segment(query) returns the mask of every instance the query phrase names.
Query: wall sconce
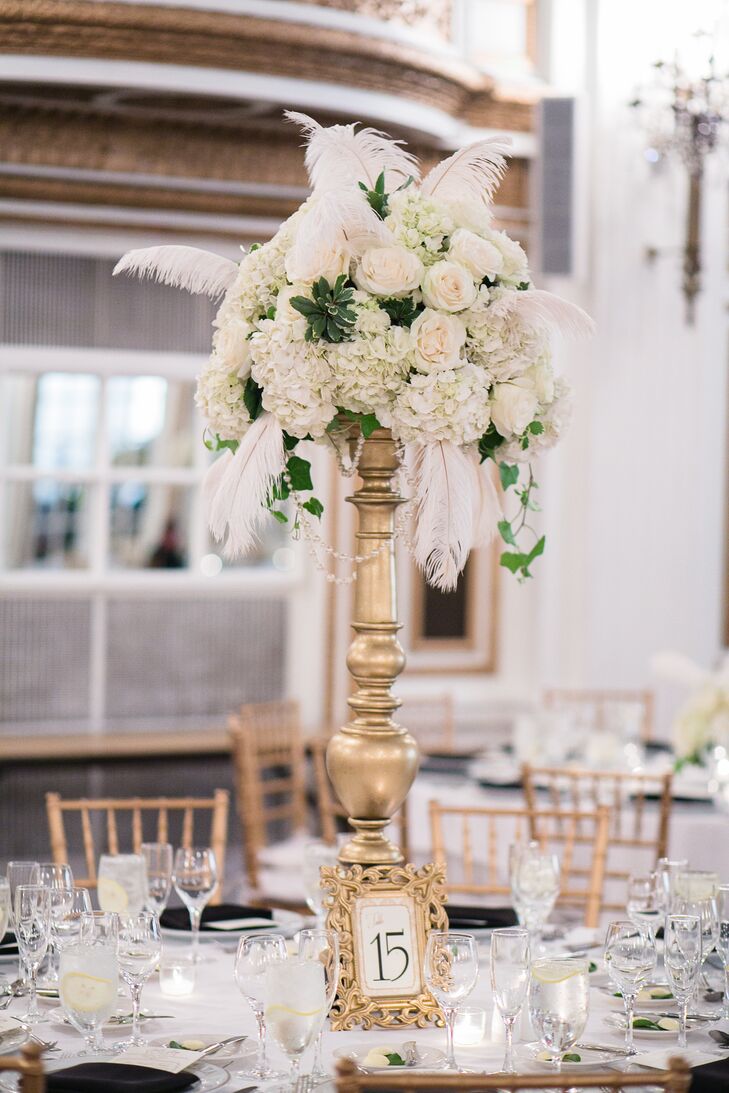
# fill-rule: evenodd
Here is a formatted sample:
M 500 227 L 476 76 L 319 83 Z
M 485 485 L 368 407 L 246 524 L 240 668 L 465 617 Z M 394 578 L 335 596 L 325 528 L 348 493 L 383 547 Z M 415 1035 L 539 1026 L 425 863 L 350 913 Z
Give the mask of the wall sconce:
M 705 159 L 717 148 L 729 118 L 729 72 L 719 74 L 717 70 L 713 36 L 700 32 L 693 36 L 689 57 L 682 60 L 676 55 L 672 62 L 658 61 L 653 66 L 656 74 L 654 82 L 640 91 L 630 105 L 638 112 L 648 137 L 645 155 L 651 164 L 672 157 L 682 163 L 688 173 L 688 198 L 684 247 L 682 289 L 686 305 L 686 322 L 692 326 L 695 315 L 695 300 L 701 286 L 701 210 Z

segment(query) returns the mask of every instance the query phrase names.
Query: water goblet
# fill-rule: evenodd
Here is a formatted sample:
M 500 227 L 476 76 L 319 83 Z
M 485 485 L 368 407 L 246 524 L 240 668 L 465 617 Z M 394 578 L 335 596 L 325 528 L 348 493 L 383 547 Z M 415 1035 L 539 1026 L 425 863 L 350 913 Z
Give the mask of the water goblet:
M 585 1027 L 589 1011 L 589 971 L 587 962 L 573 959 L 554 959 L 544 958 L 533 962 L 530 971 L 529 1006 L 532 1024 L 543 1047 L 551 1054 L 553 1064 L 557 1072 L 561 1071 L 563 1055 L 577 1042 Z
M 668 981 L 679 1008 L 679 1024 L 678 1047 L 687 1047 L 686 1030 L 688 1004 L 696 989 L 702 960 L 702 932 L 700 918 L 696 915 L 671 914 L 667 916 L 664 937 L 664 963 Z
M 37 883 L 45 887 L 52 889 L 65 889 L 72 888 L 74 883 L 72 871 L 70 865 L 65 863 L 41 862 L 38 867 L 38 878 Z
M 60 952 L 68 945 L 78 940 L 81 927 L 81 916 L 92 911 L 91 897 L 88 889 L 79 887 L 51 889 L 50 896 L 51 934 L 56 949 Z
M 493 997 L 504 1024 L 506 1043 L 503 1072 L 514 1073 L 513 1049 L 513 1029 L 526 998 L 529 982 L 529 935 L 527 929 L 517 928 L 494 929 L 491 939 L 490 962 Z
M 139 1022 L 142 988 L 157 966 L 162 948 L 159 921 L 155 912 L 142 911 L 132 916 L 125 916 L 120 920 L 118 948 L 118 966 L 122 978 L 129 988 L 132 1001 L 132 1028 L 130 1037 L 115 1046 L 122 1048 L 145 1045 L 145 1039 L 140 1035 Z
M 116 944 L 111 935 L 101 934 L 94 939 L 95 929 L 88 930 L 89 940 L 77 940 L 60 951 L 59 995 L 62 1007 L 71 1024 L 83 1035 L 87 1049 L 80 1054 L 93 1054 L 103 1050 L 101 1027 L 115 1010 L 118 986 L 118 961 Z
M 425 954 L 425 979 L 427 986 L 442 1010 L 446 1022 L 447 1038 L 447 1056 L 445 1068 L 449 1070 L 459 1070 L 455 1057 L 454 1046 L 454 1025 L 458 1005 L 468 997 L 474 988 L 478 977 L 478 956 L 474 935 L 444 931 L 430 931 Z
M 340 953 L 339 936 L 336 931 L 316 928 L 308 928 L 299 931 L 298 954 L 301 959 L 319 961 L 324 969 L 326 986 L 326 1006 L 315 1042 L 314 1059 L 312 1067 L 311 1076 L 315 1081 L 326 1080 L 328 1075 L 322 1064 L 321 1055 L 324 1024 L 336 996 L 340 972 Z
M 301 1065 L 301 1056 L 320 1030 L 327 1013 L 328 995 L 324 964 L 318 959 L 289 958 L 269 964 L 264 977 L 264 1014 L 270 1034 L 290 1060 L 290 1070 L 287 1088 L 295 1089 Z
M 258 1056 L 256 1066 L 246 1070 L 246 1077 L 263 1080 L 283 1076 L 269 1067 L 266 1052 L 266 1020 L 265 1013 L 266 991 L 266 974 L 269 967 L 277 962 L 286 960 L 287 953 L 285 940 L 280 934 L 253 934 L 242 937 L 239 942 L 235 962 L 235 979 L 241 993 L 253 1011 L 257 1023 L 258 1039 Z
M 639 991 L 655 968 L 657 960 L 657 956 L 654 936 L 650 931 L 642 929 L 632 921 L 616 921 L 610 923 L 607 930 L 604 957 L 606 967 L 613 980 L 619 987 L 623 997 L 626 1023 L 625 1042 L 626 1049 L 632 1053 L 633 1049 L 633 1026 L 635 1001 Z
M 16 937 L 20 955 L 29 974 L 29 998 L 28 1009 L 23 1019 L 28 1024 L 37 1024 L 41 1019 L 37 998 L 37 980 L 39 968 L 46 954 L 50 938 L 50 890 L 39 885 L 18 885 L 15 894 L 14 916 Z
M 722 1016 L 724 1020 L 729 1019 L 729 885 L 720 885 L 717 891 L 717 910 L 719 933 L 716 948 L 722 957 L 725 983 Z
M 146 867 L 146 909 L 161 915 L 165 908 L 171 892 L 173 860 L 173 850 L 170 843 L 141 843 L 141 854 L 144 859 Z
M 323 904 L 324 893 L 321 887 L 320 870 L 322 866 L 336 866 L 338 862 L 338 848 L 334 845 L 330 845 L 319 840 L 309 840 L 304 844 L 302 864 L 302 876 L 306 902 L 308 907 L 316 917 L 318 928 L 325 928 L 326 912 Z
M 134 915 L 143 909 L 146 893 L 145 862 L 140 854 L 103 854 L 99 861 L 97 883 L 97 901 L 102 911 Z
M 199 961 L 199 938 L 201 918 L 205 907 L 214 893 L 218 883 L 218 870 L 214 851 L 210 848 L 192 848 L 179 848 L 175 856 L 172 880 L 176 891 L 187 908 L 190 917 L 192 940 L 192 955 L 195 962 Z
M 626 909 L 628 919 L 636 926 L 648 930 L 654 940 L 663 915 L 663 893 L 661 881 L 655 872 L 643 875 L 630 875 L 628 882 Z

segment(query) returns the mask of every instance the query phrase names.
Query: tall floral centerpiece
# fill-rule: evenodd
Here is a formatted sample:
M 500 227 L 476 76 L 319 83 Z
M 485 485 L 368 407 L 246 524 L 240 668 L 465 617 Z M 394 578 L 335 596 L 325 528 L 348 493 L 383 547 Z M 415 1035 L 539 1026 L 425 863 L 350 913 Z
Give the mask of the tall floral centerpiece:
M 490 204 L 505 167 L 506 144 L 484 139 L 451 155 L 421 179 L 417 163 L 401 144 L 372 129 L 343 124 L 325 128 L 303 114 L 287 114 L 304 132 L 312 194 L 267 243 L 251 246 L 239 263 L 188 247 L 164 246 L 128 253 L 114 272 L 131 271 L 223 299 L 214 324 L 213 353 L 198 382 L 197 402 L 209 424 L 208 446 L 220 452 L 205 482 L 211 529 L 232 557 L 250 550 L 266 518 L 292 523 L 305 536 L 321 567 L 347 559 L 355 568 L 344 577 L 332 567 L 329 581 L 356 581 L 353 627 L 356 633 L 347 661 L 358 688 L 350 700 L 354 718 L 330 741 L 327 764 L 336 790 L 349 811 L 356 836 L 343 852 L 343 861 L 380 862 L 400 860 L 382 831 L 404 799 L 417 770 L 417 748 L 411 736 L 391 720 L 398 703 L 389 689 L 405 662 L 397 637 L 394 538 L 412 520 L 408 544 L 430 584 L 452 590 L 472 548 L 502 536 L 501 564 L 525 580 L 546 541 L 529 527 L 535 485 L 531 458 L 558 441 L 569 415 L 569 386 L 552 370 L 551 333 L 589 335 L 592 323 L 581 309 L 533 286 L 522 246 L 492 225 Z M 346 475 L 359 471 L 357 553 L 350 560 L 327 546 L 316 527 L 323 510 L 305 450 L 312 443 L 328 447 Z M 514 490 L 516 515 L 505 517 L 491 470 L 495 463 L 503 491 Z
M 673 723 L 673 744 L 677 770 L 690 765 L 711 767 L 717 759 L 726 760 L 729 753 L 729 654 L 723 657 L 716 668 L 709 670 L 680 653 L 664 652 L 653 657 L 653 669 L 664 677 L 684 685 L 691 692 L 678 711 Z

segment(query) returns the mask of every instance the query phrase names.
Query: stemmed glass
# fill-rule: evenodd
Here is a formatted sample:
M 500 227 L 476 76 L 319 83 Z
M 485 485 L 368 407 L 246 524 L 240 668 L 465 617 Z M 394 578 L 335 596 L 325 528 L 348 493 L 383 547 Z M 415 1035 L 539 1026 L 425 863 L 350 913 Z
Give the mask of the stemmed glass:
M 37 1001 L 37 982 L 38 970 L 46 954 L 50 938 L 50 890 L 39 885 L 18 885 L 15 894 L 15 931 L 20 955 L 29 973 L 30 987 L 28 1010 L 23 1019 L 29 1024 L 35 1024 L 42 1020 Z
M 190 917 L 192 940 L 192 954 L 193 962 L 199 962 L 199 936 L 202 913 L 218 885 L 218 871 L 214 851 L 210 848 L 181 848 L 176 851 L 172 881 L 176 891 L 188 910 Z
M 679 1026 L 678 1047 L 687 1047 L 686 1030 L 688 1004 L 696 988 L 702 960 L 702 936 L 701 923 L 697 915 L 686 915 L 672 914 L 667 916 L 664 937 L 664 963 L 669 984 L 679 1007 Z
M 161 915 L 165 908 L 171 891 L 173 860 L 173 849 L 170 843 L 141 843 L 141 854 L 146 864 L 146 909 Z
M 319 959 L 287 959 L 268 964 L 264 981 L 264 1013 L 270 1033 L 290 1060 L 289 1082 L 291 1091 L 295 1089 L 300 1069 L 302 1055 L 320 1029 L 327 1012 L 327 986 L 324 966 Z
M 633 1049 L 633 1026 L 635 1001 L 639 991 L 655 968 L 657 960 L 655 941 L 652 933 L 637 926 L 631 921 L 616 921 L 609 924 L 605 944 L 605 963 L 609 973 L 622 992 L 626 1021 L 625 1044 L 627 1050 L 632 1053 Z
M 575 1044 L 585 1028 L 589 1011 L 589 971 L 587 962 L 571 959 L 551 959 L 545 958 L 533 962 L 531 966 L 529 1000 L 531 1022 L 544 1048 L 550 1052 L 556 1071 L 561 1071 L 563 1054 Z
M 49 862 L 39 863 L 38 870 L 38 878 L 37 883 L 42 886 L 51 889 L 65 889 L 72 888 L 74 883 L 71 867 L 67 864 L 61 864 Z
M 130 1037 L 116 1046 L 122 1048 L 145 1045 L 145 1041 L 139 1031 L 139 1019 L 141 1004 L 141 994 L 144 985 L 153 972 L 158 962 L 162 947 L 159 920 L 154 912 L 142 911 L 133 916 L 125 916 L 120 920 L 119 931 L 118 956 L 119 970 L 122 978 L 129 988 L 132 1001 L 132 1029 Z
M 324 1024 L 335 998 L 339 981 L 340 967 L 339 961 L 340 955 L 339 936 L 336 931 L 310 928 L 299 931 L 298 955 L 302 960 L 317 960 L 324 969 L 326 985 L 326 1005 L 315 1043 L 314 1059 L 311 1074 L 312 1079 L 316 1081 L 327 1079 L 328 1075 L 321 1062 L 321 1055 Z
M 700 976 L 704 964 L 713 950 L 719 938 L 719 923 L 716 899 L 712 897 L 692 900 L 677 900 L 676 905 L 676 914 L 695 916 L 699 919 L 701 931 L 701 957 Z
M 673 904 L 676 894 L 676 884 L 678 876 L 688 869 L 688 859 L 676 859 L 660 858 L 657 863 L 656 872 L 659 882 L 662 886 L 663 896 L 662 900 L 664 915 L 673 913 Z
M 495 1002 L 503 1021 L 505 1029 L 506 1047 L 503 1067 L 504 1073 L 514 1073 L 513 1048 L 513 1028 L 525 1001 L 529 983 L 529 935 L 527 929 L 515 928 L 494 929 L 491 939 L 490 961 L 492 990 Z
M 445 1068 L 449 1070 L 459 1070 L 454 1054 L 454 1026 L 457 1007 L 473 991 L 478 975 L 478 958 L 475 938 L 470 934 L 445 931 L 430 931 L 425 956 L 425 981 L 430 991 L 438 1003 L 445 1018 L 447 1033 L 447 1056 Z
M 258 1079 L 276 1078 L 283 1076 L 268 1067 L 266 1052 L 266 1021 L 265 1012 L 266 990 L 266 974 L 270 966 L 280 961 L 286 961 L 286 944 L 284 938 L 277 934 L 251 934 L 240 939 L 235 960 L 235 979 L 241 993 L 252 1009 L 257 1022 L 258 1038 L 258 1057 L 256 1067 L 246 1071 L 247 1076 Z
M 54 943 L 59 953 L 68 945 L 78 940 L 81 926 L 81 916 L 92 911 L 91 897 L 88 889 L 80 887 L 50 889 L 50 895 L 51 932 Z
M 717 891 L 717 908 L 719 931 L 718 940 L 716 944 L 717 951 L 721 954 L 724 968 L 725 984 L 722 1017 L 729 1020 L 729 885 L 720 885 Z
M 522 910 L 524 923 L 530 934 L 532 952 L 537 948 L 541 931 L 554 906 L 560 890 L 560 865 L 556 855 L 543 851 L 538 843 L 531 843 L 512 856 L 513 875 L 511 879 L 512 891 Z
M 338 852 L 337 847 L 318 840 L 308 840 L 303 847 L 302 874 L 306 902 L 308 907 L 316 917 L 318 928 L 325 928 L 326 911 L 323 904 L 324 893 L 321 887 L 320 870 L 322 866 L 336 866 L 338 862 Z
M 662 918 L 664 902 L 662 884 L 656 872 L 643 875 L 629 876 L 626 909 L 628 919 L 637 927 L 646 929 L 654 939 Z
M 59 993 L 61 1004 L 71 1024 L 84 1036 L 86 1051 L 80 1054 L 93 1054 L 103 1050 L 102 1026 L 115 1009 L 118 989 L 118 943 L 119 921 L 117 913 L 94 912 L 81 915 L 79 939 L 61 950 L 60 964 Z
M 11 915 L 11 892 L 8 880 L 4 877 L 0 876 L 0 941 L 1 943 L 7 931 Z

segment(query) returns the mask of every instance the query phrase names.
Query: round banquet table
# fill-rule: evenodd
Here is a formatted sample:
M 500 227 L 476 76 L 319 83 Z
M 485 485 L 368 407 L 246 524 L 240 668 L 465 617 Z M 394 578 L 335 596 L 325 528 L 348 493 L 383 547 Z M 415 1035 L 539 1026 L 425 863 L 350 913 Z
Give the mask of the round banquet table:
M 143 1022 L 143 1032 L 148 1039 L 176 1039 L 212 1034 L 221 1038 L 247 1033 L 255 1043 L 255 1025 L 252 1013 L 237 989 L 233 975 L 235 945 L 230 938 L 226 943 L 206 942 L 202 945 L 204 960 L 199 966 L 195 993 L 187 998 L 171 999 L 161 995 L 156 975 L 147 983 L 143 995 L 143 1009 L 151 1013 L 172 1014 L 175 1019 Z M 487 1032 L 483 1043 L 474 1047 L 456 1047 L 459 1064 L 477 1071 L 498 1071 L 503 1058 L 503 1034 L 500 1020 L 493 1010 L 489 977 L 489 940 L 485 934 L 479 941 L 480 973 L 476 988 L 465 1005 L 483 1007 L 487 1012 Z M 418 1044 L 445 1049 L 445 1031 L 435 1028 L 414 1031 L 404 1028 L 398 1031 L 376 1029 L 365 1033 L 360 1030 L 336 1033 L 325 1031 L 324 1058 L 332 1061 L 334 1049 L 378 1046 L 390 1042 L 393 1046 L 414 1038 Z M 589 1022 L 581 1040 L 590 1043 L 622 1047 L 622 1034 L 604 1022 L 605 1015 L 615 1011 L 603 993 L 593 986 L 591 993 Z M 64 1052 L 82 1049 L 82 1037 L 72 1029 L 46 1021 L 36 1029 L 39 1036 L 56 1041 Z M 229 1093 L 257 1084 L 232 1072 L 239 1063 L 219 1063 L 232 1073 L 223 1089 Z M 705 1030 L 689 1033 L 689 1048 L 712 1049 Z M 638 1051 L 674 1048 L 674 1039 L 661 1039 L 652 1043 L 636 1040 Z M 269 1058 L 274 1065 L 285 1068 L 286 1061 L 274 1044 L 269 1043 Z M 127 1030 L 115 1028 L 104 1032 L 105 1042 L 110 1044 L 123 1037 Z M 58 1003 L 41 1000 L 42 1011 L 50 1017 L 61 1012 Z M 6 1013 L 21 1014 L 26 999 L 15 999 Z M 166 948 L 184 949 L 188 942 L 165 939 Z M 306 1071 L 311 1056 L 308 1052 L 301 1071 Z M 718 1026 L 729 1032 L 729 1023 Z M 648 1085 L 650 1071 L 645 1070 Z M 266 1082 L 259 1087 L 265 1093 Z

